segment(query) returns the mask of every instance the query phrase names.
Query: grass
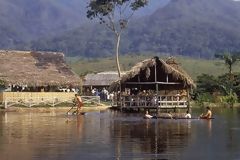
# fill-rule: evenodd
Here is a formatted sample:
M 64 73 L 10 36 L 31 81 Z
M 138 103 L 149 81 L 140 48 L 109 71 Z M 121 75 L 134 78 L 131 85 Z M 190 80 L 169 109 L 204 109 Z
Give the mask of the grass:
M 218 76 L 228 72 L 227 67 L 224 63 L 224 61 L 215 59 L 213 60 L 199 59 L 195 59 L 187 57 L 185 57 L 179 56 L 181 57 L 176 57 L 177 60 L 181 65 L 186 72 L 195 80 L 196 80 L 197 76 L 203 74 L 203 73 Z M 67 58 L 67 62 L 74 71 L 81 76 L 85 75 L 88 73 L 95 73 L 105 71 L 116 71 L 115 57 L 108 57 L 106 58 L 94 58 L 90 59 L 78 58 Z M 121 71 L 126 71 L 128 70 L 138 62 L 139 62 L 145 59 L 154 57 L 154 55 L 126 55 L 120 57 Z M 233 66 L 233 72 L 240 72 L 240 62 L 239 62 Z M 164 59 L 166 57 L 160 57 Z

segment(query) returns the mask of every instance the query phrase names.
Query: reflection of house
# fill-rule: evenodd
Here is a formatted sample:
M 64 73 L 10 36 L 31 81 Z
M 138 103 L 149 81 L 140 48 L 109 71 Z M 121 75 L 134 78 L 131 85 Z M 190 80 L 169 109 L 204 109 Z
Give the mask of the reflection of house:
M 62 87 L 72 89 L 72 88 L 80 85 L 80 78 L 74 73 L 71 70 L 66 64 L 64 58 L 64 53 L 48 52 L 41 52 L 19 51 L 6 51 L 0 50 L 0 79 L 4 82 L 4 86 L 9 89 L 4 90 L 9 92 L 1 92 L 0 101 L 2 102 L 6 99 L 12 98 L 17 100 L 20 96 L 22 102 L 23 98 L 26 99 L 33 94 L 40 98 L 43 96 L 48 98 L 52 96 L 54 91 L 55 92 L 59 91 L 59 88 Z M 67 96 L 67 93 L 58 93 L 63 96 Z M 57 93 L 54 93 L 54 97 L 58 97 Z M 69 93 L 69 95 L 73 96 L 73 93 Z
M 169 58 L 165 61 L 156 57 L 149 59 L 147 59 L 137 64 L 129 71 L 123 76 L 122 76 L 120 80 L 115 82 L 110 85 L 110 90 L 115 91 L 122 91 L 118 95 L 117 101 L 117 105 L 123 108 L 152 108 L 156 109 L 165 108 L 187 108 L 189 103 L 189 92 L 195 85 L 193 81 L 187 74 L 178 64 L 173 58 Z
M 91 94 L 91 90 L 95 88 L 99 90 L 102 90 L 104 88 L 108 88 L 112 82 L 113 82 L 119 79 L 118 76 L 117 72 L 99 72 L 101 73 L 93 74 L 95 73 L 87 74 L 83 79 L 83 91 L 85 95 Z

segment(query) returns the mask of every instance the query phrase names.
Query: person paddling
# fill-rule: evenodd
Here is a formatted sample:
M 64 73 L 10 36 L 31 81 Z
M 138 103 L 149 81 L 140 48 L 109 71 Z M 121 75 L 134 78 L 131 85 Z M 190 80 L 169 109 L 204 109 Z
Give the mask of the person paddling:
M 79 114 L 82 106 L 83 106 L 83 103 L 81 97 L 77 94 L 75 94 L 75 96 L 77 104 L 77 111 L 76 109 L 77 114 Z
M 212 112 L 210 108 L 211 107 L 206 107 L 207 111 L 206 114 L 203 115 L 202 113 L 200 116 L 200 118 L 205 119 L 211 119 L 212 117 Z

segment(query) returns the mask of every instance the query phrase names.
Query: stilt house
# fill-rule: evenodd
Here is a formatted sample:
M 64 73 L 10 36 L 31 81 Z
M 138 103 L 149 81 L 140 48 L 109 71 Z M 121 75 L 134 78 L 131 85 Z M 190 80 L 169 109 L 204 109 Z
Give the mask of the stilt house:
M 184 108 L 189 109 L 189 104 L 190 98 L 189 94 L 191 90 L 195 85 L 193 81 L 189 75 L 181 68 L 174 58 L 170 57 L 165 61 L 157 57 L 153 57 L 155 58 L 147 59 L 137 64 L 124 75 L 123 75 L 120 80 L 115 82 L 111 84 L 110 89 L 111 91 L 115 92 L 115 104 L 122 109 L 139 109 L 143 108 L 148 109 L 153 109 L 160 110 L 158 109 L 179 108 Z

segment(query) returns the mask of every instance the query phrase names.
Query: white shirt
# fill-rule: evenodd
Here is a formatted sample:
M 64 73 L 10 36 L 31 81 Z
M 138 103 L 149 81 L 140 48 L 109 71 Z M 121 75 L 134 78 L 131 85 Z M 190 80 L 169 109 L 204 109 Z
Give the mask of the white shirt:
M 185 118 L 191 118 L 191 114 L 189 113 L 185 115 Z
M 145 114 L 145 118 L 148 118 L 150 119 L 154 116 L 148 115 L 150 114 Z

